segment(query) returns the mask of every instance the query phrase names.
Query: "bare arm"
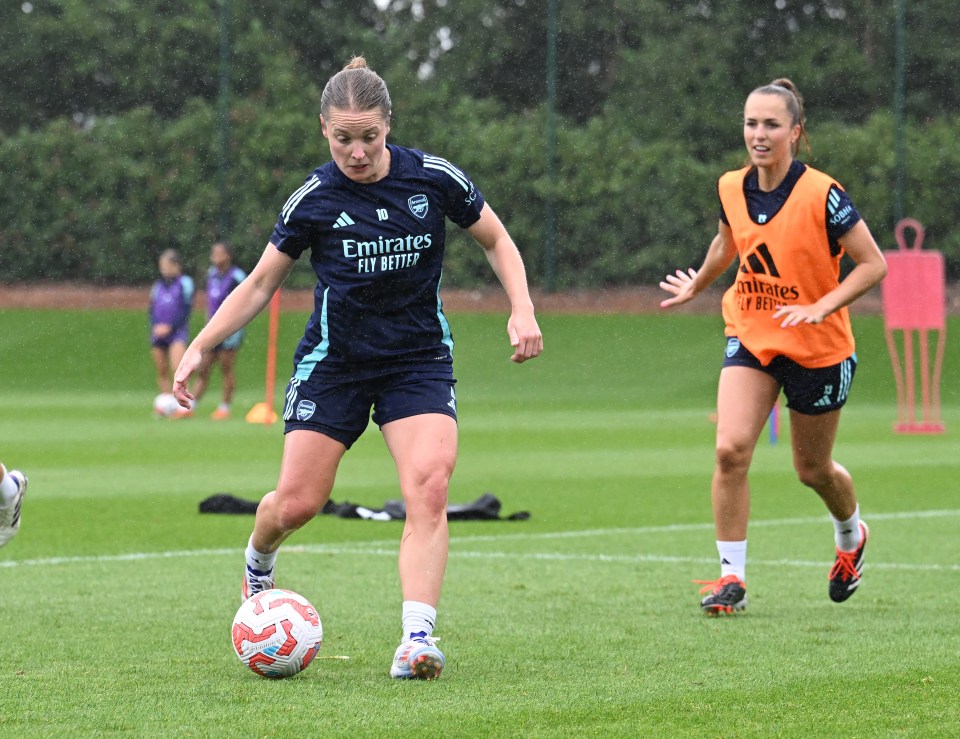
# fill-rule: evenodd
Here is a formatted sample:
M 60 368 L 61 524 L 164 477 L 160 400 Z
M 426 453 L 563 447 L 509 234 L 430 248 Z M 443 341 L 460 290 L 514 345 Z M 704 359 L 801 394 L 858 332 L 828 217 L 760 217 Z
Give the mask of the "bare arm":
M 471 226 L 467 230 L 483 249 L 490 264 L 505 290 L 511 304 L 511 313 L 507 327 L 510 342 L 515 351 L 510 360 L 520 363 L 539 355 L 543 348 L 542 335 L 535 317 L 533 304 L 529 293 L 525 270 L 519 251 L 502 223 L 489 205 L 485 203 L 479 220 Z
M 664 281 L 659 282 L 660 287 L 675 296 L 664 300 L 659 304 L 664 309 L 690 301 L 711 284 L 730 266 L 737 254 L 731 231 L 728 225 L 719 220 L 718 232 L 710 244 L 703 263 L 699 270 L 689 268 L 686 272 L 678 269 L 674 275 L 667 275 Z
M 826 294 L 813 304 L 807 305 L 792 305 L 782 306 L 773 314 L 773 318 L 784 318 L 780 326 L 787 327 L 802 324 L 817 324 L 832 313 L 852 303 L 881 281 L 886 276 L 887 270 L 885 259 L 865 222 L 861 220 L 848 231 L 838 242 L 856 263 L 854 268 L 835 289 Z
M 243 281 L 228 295 L 219 309 L 190 344 L 175 374 L 173 392 L 182 406 L 187 407 L 194 396 L 187 390 L 187 383 L 207 352 L 221 343 L 228 337 L 245 326 L 263 310 L 294 266 L 295 260 L 279 251 L 273 244 L 268 244 L 258 263 L 248 278 Z

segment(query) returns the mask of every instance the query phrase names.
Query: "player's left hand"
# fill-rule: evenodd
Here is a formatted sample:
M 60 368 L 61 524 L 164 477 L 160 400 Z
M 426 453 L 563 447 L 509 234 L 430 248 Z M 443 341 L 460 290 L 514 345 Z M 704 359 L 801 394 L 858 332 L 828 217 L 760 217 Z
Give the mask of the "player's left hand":
M 811 305 L 780 305 L 772 315 L 773 319 L 783 319 L 781 323 L 781 328 L 786 328 L 803 324 L 820 324 L 827 315 L 815 304 Z
M 543 349 L 543 343 L 542 334 L 532 311 L 528 312 L 516 312 L 512 313 L 507 326 L 509 339 L 514 352 L 510 359 L 514 362 L 521 363 L 540 355 Z

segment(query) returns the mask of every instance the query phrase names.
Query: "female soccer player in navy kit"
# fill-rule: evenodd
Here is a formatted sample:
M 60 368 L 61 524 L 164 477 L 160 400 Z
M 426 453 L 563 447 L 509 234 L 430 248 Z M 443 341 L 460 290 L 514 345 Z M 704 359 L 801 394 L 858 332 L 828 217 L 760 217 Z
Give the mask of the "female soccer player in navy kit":
M 174 392 L 184 406 L 192 400 L 186 384 L 206 353 L 262 311 L 303 252 L 308 251 L 316 276 L 315 307 L 295 354 L 295 370 L 286 391 L 284 453 L 277 487 L 261 500 L 247 551 L 242 598 L 273 586 L 276 551 L 285 538 L 313 518 L 330 496 L 339 461 L 368 425 L 370 407 L 396 465 L 407 514 L 398 557 L 403 600 L 402 637 L 389 673 L 395 678 L 436 678 L 445 664 L 432 632 L 448 554 L 447 490 L 457 457 L 456 400 L 452 367 L 453 342 L 439 296 L 446 217 L 468 231 L 483 249 L 512 303 L 507 328 L 515 362 L 521 363 L 542 353 L 542 336 L 535 317 L 521 257 L 507 231 L 468 176 L 443 158 L 387 143 L 392 107 L 385 82 L 358 56 L 328 81 L 321 98 L 320 124 L 333 159 L 315 170 L 284 204 L 268 246 L 250 276 L 234 290 L 189 347 L 175 377 Z
M 661 302 L 663 308 L 685 303 L 705 289 L 739 256 L 737 278 L 722 300 L 727 342 L 718 390 L 715 470 L 711 487 L 721 578 L 707 583 L 701 609 L 711 616 L 743 610 L 747 603 L 745 572 L 749 499 L 748 470 L 758 438 L 782 387 L 788 402 L 794 467 L 800 481 L 819 494 L 834 520 L 836 557 L 829 574 L 829 597 L 839 603 L 850 597 L 859 585 L 869 530 L 862 521 L 851 475 L 831 457 L 840 416 L 857 364 L 847 306 L 881 281 L 886 273 L 885 261 L 871 233 L 845 192 L 833 179 L 795 159 L 801 139 L 806 137 L 802 99 L 791 80 L 779 79 L 750 93 L 745 103 L 743 133 L 751 164 L 722 176 L 718 186 L 721 203 L 720 225 L 700 270 L 678 271 L 659 284 L 674 296 Z M 841 282 L 839 262 L 844 251 L 857 264 Z

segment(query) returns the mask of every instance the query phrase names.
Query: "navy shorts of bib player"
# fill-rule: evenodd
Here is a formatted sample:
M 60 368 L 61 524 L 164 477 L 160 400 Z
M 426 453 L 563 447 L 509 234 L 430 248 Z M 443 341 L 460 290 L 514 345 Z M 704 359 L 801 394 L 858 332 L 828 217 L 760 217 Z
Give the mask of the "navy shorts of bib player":
M 467 231 L 482 248 L 511 303 L 507 331 L 516 364 L 538 356 L 543 348 L 520 254 L 502 223 L 465 172 L 441 157 L 388 143 L 392 104 L 384 81 L 358 56 L 327 82 L 321 97 L 320 122 L 332 159 L 315 170 L 285 201 L 265 251 L 248 278 L 238 285 L 189 347 L 176 374 L 174 391 L 182 405 L 190 405 L 189 379 L 207 353 L 263 310 L 302 254 L 307 254 L 317 278 L 314 309 L 294 355 L 294 371 L 286 391 L 284 452 L 277 487 L 262 498 L 247 549 L 241 596 L 245 599 L 274 586 L 277 550 L 287 537 L 316 516 L 330 496 L 341 457 L 367 427 L 371 412 L 396 466 L 406 514 L 398 565 L 402 595 L 401 634 L 390 668 L 392 678 L 436 679 L 446 663 L 433 632 L 448 553 L 447 490 L 458 454 L 452 335 L 439 296 L 447 219 Z

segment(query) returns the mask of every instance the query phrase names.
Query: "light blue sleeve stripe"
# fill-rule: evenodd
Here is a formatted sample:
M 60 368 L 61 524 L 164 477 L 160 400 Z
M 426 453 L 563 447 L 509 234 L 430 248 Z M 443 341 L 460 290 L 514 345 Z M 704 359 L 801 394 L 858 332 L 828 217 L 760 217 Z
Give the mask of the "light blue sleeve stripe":
M 308 380 L 316 365 L 320 362 L 327 356 L 329 348 L 329 336 L 327 306 L 328 293 L 330 288 L 328 287 L 324 290 L 320 321 L 322 338 L 315 348 L 298 363 L 294 377 L 299 380 Z

